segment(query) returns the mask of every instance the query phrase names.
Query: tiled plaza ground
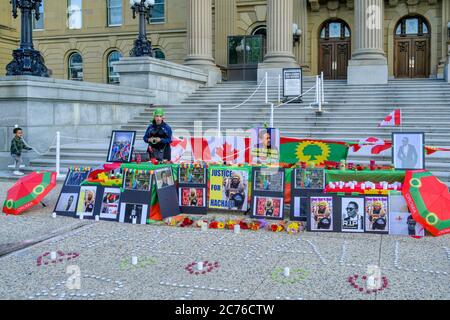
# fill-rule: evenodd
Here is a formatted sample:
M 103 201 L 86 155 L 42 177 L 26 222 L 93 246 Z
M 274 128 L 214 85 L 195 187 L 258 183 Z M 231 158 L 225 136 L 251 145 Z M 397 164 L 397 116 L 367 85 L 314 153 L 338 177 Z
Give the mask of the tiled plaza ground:
M 244 231 L 237 235 L 225 230 L 210 230 L 206 232 L 191 228 L 186 229 L 161 226 L 144 226 L 104 222 L 82 221 L 65 217 L 52 218 L 51 214 L 59 192 L 59 186 L 46 198 L 47 208 L 37 207 L 21 216 L 10 216 L 0 215 L 0 253 L 14 246 L 17 250 L 0 257 L 0 299 L 132 299 L 197 300 L 220 299 L 228 300 L 243 299 L 371 299 L 450 299 L 450 237 L 416 239 L 390 236 L 346 234 L 302 233 L 298 235 L 276 234 L 265 231 L 251 232 Z M 378 265 L 388 280 L 388 287 L 383 291 L 368 294 L 350 286 L 347 279 L 354 274 L 364 275 L 368 265 Z M 190 264 L 197 261 L 213 262 L 213 269 L 205 274 L 190 274 L 185 268 Z M 66 285 L 72 265 L 79 269 L 81 274 L 81 290 L 70 290 Z M 65 253 L 62 262 L 45 264 L 49 262 L 49 256 L 42 257 L 45 253 L 59 250 Z M 13 182 L 1 182 L 0 187 L 0 200 L 2 204 L 6 190 Z M 291 275 L 287 278 L 282 275 L 284 267 L 290 267 Z M 131 256 L 138 256 L 138 266 L 131 265 Z M 19 250 L 26 241 L 38 242 Z M 358 280 L 362 288 L 365 284 L 362 280 Z

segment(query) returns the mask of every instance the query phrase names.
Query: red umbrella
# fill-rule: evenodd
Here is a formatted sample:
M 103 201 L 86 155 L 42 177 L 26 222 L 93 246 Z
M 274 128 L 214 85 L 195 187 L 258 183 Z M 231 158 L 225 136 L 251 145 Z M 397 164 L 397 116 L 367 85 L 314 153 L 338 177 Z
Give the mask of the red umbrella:
M 407 171 L 404 183 L 403 194 L 414 219 L 421 224 L 430 232 L 435 236 L 439 236 L 445 234 L 450 233 L 450 195 L 448 187 L 437 178 L 427 171 Z
M 40 203 L 45 196 L 56 186 L 56 172 L 35 172 L 23 177 L 16 182 L 13 187 L 8 190 L 5 202 L 4 201 L 3 212 L 7 214 L 19 215 L 28 209 Z

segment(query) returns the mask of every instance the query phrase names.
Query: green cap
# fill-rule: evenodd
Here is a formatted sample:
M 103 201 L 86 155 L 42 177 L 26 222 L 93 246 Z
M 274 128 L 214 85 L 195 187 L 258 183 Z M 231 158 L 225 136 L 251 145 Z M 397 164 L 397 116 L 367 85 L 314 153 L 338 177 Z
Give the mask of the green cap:
M 164 110 L 162 108 L 158 108 L 154 111 L 153 116 L 153 117 L 160 116 L 164 116 Z

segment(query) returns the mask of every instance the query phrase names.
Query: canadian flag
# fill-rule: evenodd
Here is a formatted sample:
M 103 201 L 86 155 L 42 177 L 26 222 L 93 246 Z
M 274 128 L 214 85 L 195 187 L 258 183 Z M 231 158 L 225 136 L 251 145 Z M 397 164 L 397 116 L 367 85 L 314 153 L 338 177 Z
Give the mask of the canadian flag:
M 390 127 L 401 126 L 402 122 L 401 109 L 396 109 L 387 116 L 378 126 L 379 127 Z
M 221 161 L 229 163 L 240 164 L 249 163 L 250 159 L 250 138 L 246 138 L 233 136 L 229 136 L 225 137 L 217 137 L 215 142 L 215 147 L 213 153 L 213 161 Z
M 388 149 L 392 147 L 392 143 L 388 141 L 384 140 L 374 137 L 368 137 L 370 138 L 361 139 L 358 144 L 353 145 L 353 151 L 355 152 L 359 151 L 362 147 L 367 146 L 371 146 L 371 154 L 375 155 L 379 154 L 383 151 Z
M 171 161 L 174 163 L 179 162 L 183 156 L 186 151 L 188 142 L 188 138 L 181 138 L 173 137 L 171 145 Z

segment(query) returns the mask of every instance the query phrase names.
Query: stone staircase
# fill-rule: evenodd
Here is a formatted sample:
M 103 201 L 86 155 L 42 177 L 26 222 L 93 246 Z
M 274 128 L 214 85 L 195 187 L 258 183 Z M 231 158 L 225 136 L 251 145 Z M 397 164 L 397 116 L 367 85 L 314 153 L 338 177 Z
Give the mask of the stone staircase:
M 275 127 L 281 128 L 281 134 L 285 136 L 353 141 L 372 136 L 390 140 L 392 131 L 401 131 L 396 128 L 378 128 L 377 124 L 394 109 L 401 108 L 403 115 L 403 131 L 425 132 L 426 145 L 450 147 L 450 86 L 443 81 L 427 79 L 423 80 L 392 80 L 388 85 L 348 86 L 345 81 L 325 81 L 325 95 L 327 103 L 324 107 L 325 112 L 320 116 L 309 106 L 314 100 L 314 90 L 304 96 L 303 103 L 284 105 L 275 110 Z M 216 135 L 218 104 L 222 104 L 222 133 L 242 135 L 246 129 L 269 122 L 270 107 L 265 104 L 264 84 L 249 101 L 237 109 L 226 110 L 245 101 L 257 89 L 257 84 L 253 82 L 226 82 L 211 88 L 200 88 L 179 105 L 164 106 L 167 120 L 177 136 Z M 61 151 L 61 166 L 63 170 L 72 165 L 94 166 L 105 162 L 109 141 L 97 142 L 90 144 L 85 141 L 63 141 Z M 426 157 L 426 167 L 450 186 L 450 155 L 444 151 Z M 147 109 L 120 129 L 128 129 L 137 131 L 136 148 L 144 150 L 146 146 L 141 139 L 152 116 L 152 110 Z M 349 160 L 356 163 L 367 164 L 371 158 L 380 163 L 391 163 L 390 150 L 376 156 L 370 155 L 364 152 L 350 153 Z M 46 155 L 31 161 L 29 170 L 46 169 L 55 168 L 55 149 Z M 269 100 L 277 104 L 279 89 L 275 86 L 268 86 Z M 314 78 L 306 78 L 304 80 L 304 91 L 314 86 Z M 194 124 L 200 125 L 199 131 L 194 131 Z

